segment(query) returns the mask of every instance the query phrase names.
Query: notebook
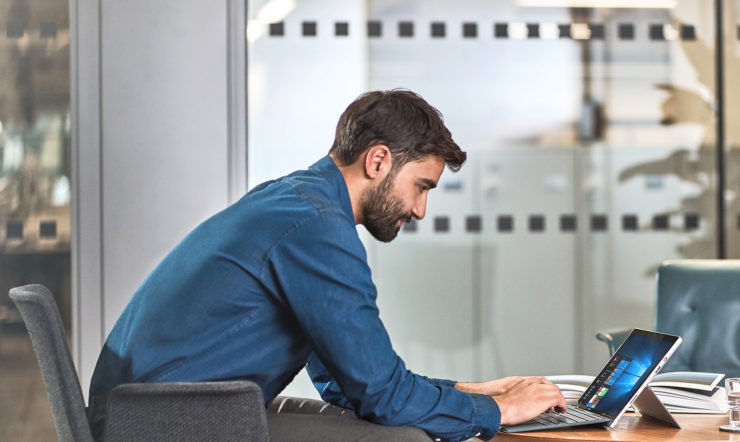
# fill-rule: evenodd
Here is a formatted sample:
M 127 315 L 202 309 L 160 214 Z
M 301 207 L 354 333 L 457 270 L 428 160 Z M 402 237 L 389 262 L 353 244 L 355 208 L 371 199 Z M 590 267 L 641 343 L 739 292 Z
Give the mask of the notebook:
M 553 411 L 544 413 L 530 421 L 515 425 L 502 426 L 501 431 L 510 433 L 572 427 L 586 425 L 601 425 L 612 428 L 631 404 L 643 415 L 655 418 L 665 422 L 669 425 L 680 428 L 678 424 L 648 386 L 651 379 L 670 358 L 682 341 L 681 337 L 645 330 L 635 329 L 609 360 L 575 405 L 569 406 L 567 411 L 562 413 Z

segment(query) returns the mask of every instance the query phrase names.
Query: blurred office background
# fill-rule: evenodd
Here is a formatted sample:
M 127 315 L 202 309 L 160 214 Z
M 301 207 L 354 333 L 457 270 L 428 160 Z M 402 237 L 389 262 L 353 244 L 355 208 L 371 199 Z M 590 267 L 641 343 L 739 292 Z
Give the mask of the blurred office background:
M 133 292 L 162 257 L 193 227 L 261 182 L 310 165 L 330 148 L 337 118 L 349 102 L 364 91 L 401 87 L 415 90 L 441 111 L 457 142 L 469 153 L 469 161 L 457 175 L 446 171 L 437 190 L 431 193 L 425 220 L 407 225 L 394 243 L 378 244 L 361 229 L 378 289 L 381 314 L 397 350 L 413 371 L 437 377 L 474 381 L 511 375 L 590 373 L 598 369 L 608 354 L 593 337 L 596 330 L 616 326 L 651 327 L 657 265 L 668 258 L 740 258 L 740 87 L 735 80 L 740 74 L 740 0 L 365 0 L 228 0 L 222 1 L 0 0 L 0 292 L 0 440 L 54 440 L 53 428 L 36 363 L 17 314 L 5 294 L 10 287 L 33 282 L 45 283 L 57 296 L 83 389 L 87 389 L 100 346 Z M 303 372 L 285 393 L 317 397 Z

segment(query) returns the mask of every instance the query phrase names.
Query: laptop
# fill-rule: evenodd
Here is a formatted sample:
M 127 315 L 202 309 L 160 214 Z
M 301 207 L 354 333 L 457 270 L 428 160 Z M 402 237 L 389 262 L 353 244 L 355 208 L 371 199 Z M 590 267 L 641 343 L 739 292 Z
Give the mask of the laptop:
M 658 419 L 672 426 L 680 428 L 676 421 L 648 386 L 651 379 L 670 358 L 682 341 L 680 337 L 646 330 L 634 329 L 579 399 L 576 405 L 569 405 L 566 412 L 548 411 L 527 422 L 514 425 L 502 426 L 501 431 L 509 433 L 535 431 L 589 425 L 601 425 L 607 428 L 614 427 L 621 416 L 632 405 L 643 415 Z

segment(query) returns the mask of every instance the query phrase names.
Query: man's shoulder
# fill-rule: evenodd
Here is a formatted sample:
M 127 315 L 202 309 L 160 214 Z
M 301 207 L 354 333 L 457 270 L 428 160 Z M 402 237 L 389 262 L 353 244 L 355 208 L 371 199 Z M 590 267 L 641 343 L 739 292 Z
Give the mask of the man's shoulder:
M 339 208 L 340 202 L 338 197 L 327 180 L 322 176 L 308 171 L 306 173 L 291 175 L 285 178 L 284 182 L 288 185 L 318 211 L 331 211 Z
M 260 201 L 271 209 L 280 210 L 280 208 L 291 210 L 321 213 L 332 213 L 343 217 L 344 213 L 341 200 L 332 185 L 321 175 L 308 170 L 297 172 L 263 184 L 254 189 L 249 195 L 254 202 Z

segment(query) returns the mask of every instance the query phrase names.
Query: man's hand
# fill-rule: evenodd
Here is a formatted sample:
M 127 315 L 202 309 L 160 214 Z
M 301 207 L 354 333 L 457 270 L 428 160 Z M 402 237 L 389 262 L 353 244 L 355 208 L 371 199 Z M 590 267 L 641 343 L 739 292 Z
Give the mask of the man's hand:
M 528 377 L 510 386 L 504 393 L 492 397 L 497 403 L 501 412 L 501 425 L 511 425 L 525 422 L 552 408 L 563 412 L 567 407 L 566 402 L 558 387 L 543 377 Z
M 480 394 L 494 396 L 502 394 L 514 385 L 525 379 L 526 378 L 515 376 L 508 377 L 490 381 L 478 383 L 466 383 L 458 382 L 455 386 L 456 389 L 468 393 Z

